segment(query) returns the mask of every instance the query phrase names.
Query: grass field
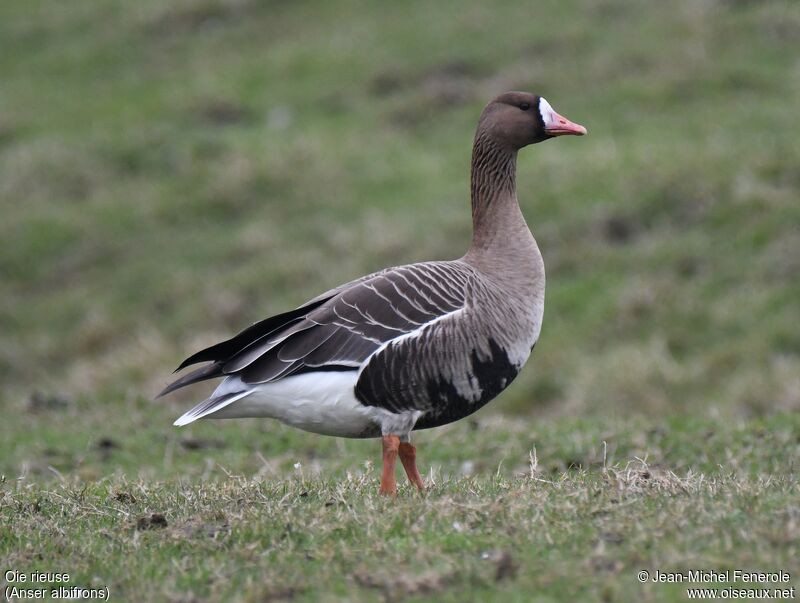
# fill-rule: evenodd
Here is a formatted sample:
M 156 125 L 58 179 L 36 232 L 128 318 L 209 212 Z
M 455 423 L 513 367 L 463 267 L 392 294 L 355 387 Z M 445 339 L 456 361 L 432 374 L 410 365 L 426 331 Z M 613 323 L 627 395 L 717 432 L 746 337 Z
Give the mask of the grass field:
M 113 600 L 520 600 L 684 601 L 686 586 L 638 584 L 637 571 L 707 569 L 787 570 L 796 585 L 800 554 L 800 303 L 800 5 L 792 0 L 599 1 L 393 3 L 229 0 L 30 2 L 0 2 L 0 406 L 0 566 L 4 569 L 70 572 L 71 584 L 108 586 Z M 378 443 L 327 439 L 256 420 L 171 428 L 171 421 L 209 389 L 200 386 L 166 401 L 151 401 L 178 362 L 194 350 L 342 282 L 387 265 L 462 255 L 469 241 L 468 170 L 472 132 L 482 104 L 507 88 L 539 91 L 563 114 L 589 127 L 589 137 L 539 144 L 520 155 L 518 197 L 546 258 L 548 285 L 544 330 L 532 362 L 509 390 L 471 420 L 417 436 L 421 464 L 434 484 L 425 497 L 404 489 L 393 503 L 376 497 Z
M 2 518 L 4 556 L 9 567 L 31 571 L 69 571 L 72 585 L 109 587 L 113 600 L 291 600 L 584 601 L 686 601 L 686 585 L 638 583 L 638 571 L 686 572 L 691 569 L 789 571 L 796 580 L 800 537 L 797 467 L 800 427 L 796 413 L 728 426 L 705 421 L 627 422 L 625 427 L 592 421 L 561 419 L 539 430 L 521 422 L 495 418 L 472 424 L 464 422 L 418 438 L 432 486 L 424 496 L 405 485 L 395 501 L 377 496 L 378 469 L 363 459 L 377 459 L 375 442 L 345 442 L 299 435 L 287 428 L 263 429 L 251 425 L 220 430 L 202 424 L 188 437 L 120 436 L 113 446 L 95 442 L 76 459 L 80 473 L 97 476 L 116 466 L 118 473 L 100 478 L 64 479 L 43 488 L 36 479 L 3 485 Z M 127 478 L 141 466 L 148 467 L 139 478 Z

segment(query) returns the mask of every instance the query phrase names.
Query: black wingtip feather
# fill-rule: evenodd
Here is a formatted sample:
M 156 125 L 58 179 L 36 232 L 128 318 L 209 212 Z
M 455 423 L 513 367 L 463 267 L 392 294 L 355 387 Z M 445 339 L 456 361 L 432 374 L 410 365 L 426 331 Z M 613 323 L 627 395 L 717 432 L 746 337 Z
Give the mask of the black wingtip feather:
M 208 360 L 214 360 L 214 358 L 212 357 L 205 358 L 204 356 L 210 355 L 207 353 L 211 351 L 217 346 L 212 346 L 212 347 L 202 350 L 190 356 L 183 361 L 172 373 L 176 373 L 191 365 Z
M 193 364 L 206 361 L 218 362 L 226 360 L 263 337 L 300 319 L 308 313 L 329 300 L 333 296 L 326 296 L 291 311 L 276 315 L 255 323 L 232 338 L 199 351 L 185 359 L 174 372 L 177 372 Z
M 222 376 L 221 363 L 213 363 L 195 370 L 183 376 L 166 386 L 155 398 L 158 399 L 180 388 L 202 381 Z

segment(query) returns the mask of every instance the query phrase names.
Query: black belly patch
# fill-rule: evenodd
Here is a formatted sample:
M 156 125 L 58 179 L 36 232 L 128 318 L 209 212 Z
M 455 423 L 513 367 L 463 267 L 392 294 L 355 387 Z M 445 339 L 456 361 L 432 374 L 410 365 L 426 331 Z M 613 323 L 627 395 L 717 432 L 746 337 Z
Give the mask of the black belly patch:
M 489 355 L 482 358 L 474 348 L 468 356 L 455 360 L 462 374 L 449 369 L 442 374 L 436 368 L 436 361 L 425 354 L 430 348 L 415 352 L 402 348 L 392 348 L 390 353 L 378 353 L 362 372 L 355 387 L 356 398 L 364 405 L 382 408 L 394 413 L 401 413 L 409 411 L 422 411 L 422 415 L 416 424 L 415 429 L 423 429 L 443 425 L 460 419 L 476 411 L 496 396 L 514 380 L 521 367 L 512 363 L 505 349 L 493 339 L 488 339 Z M 411 354 L 421 354 L 412 359 Z
M 414 429 L 425 429 L 439 426 L 458 420 L 475 412 L 495 397 L 509 385 L 519 373 L 520 368 L 511 363 L 507 353 L 494 339 L 489 339 L 490 356 L 482 360 L 475 349 L 471 352 L 470 382 L 476 385 L 474 396 L 463 397 L 452 382 L 444 380 L 431 380 L 426 385 L 427 399 L 431 406 L 430 410 L 424 414 L 416 424 Z

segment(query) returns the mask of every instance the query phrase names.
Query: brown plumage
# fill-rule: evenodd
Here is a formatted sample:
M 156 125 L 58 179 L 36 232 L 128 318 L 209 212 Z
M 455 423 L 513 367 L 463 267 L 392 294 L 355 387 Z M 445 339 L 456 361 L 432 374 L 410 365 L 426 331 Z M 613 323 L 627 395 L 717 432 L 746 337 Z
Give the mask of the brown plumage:
M 294 310 L 261 321 L 231 339 L 192 355 L 178 369 L 200 362 L 209 363 L 168 385 L 160 395 L 202 380 L 225 377 L 211 397 L 183 415 L 175 424 L 182 425 L 200 418 L 271 417 L 308 431 L 346 437 L 383 437 L 384 463 L 381 492 L 395 492 L 394 460 L 399 453 L 412 483 L 421 486 L 409 437 L 411 430 L 433 427 L 455 421 L 476 411 L 510 384 L 524 364 L 539 335 L 543 315 L 545 276 L 542 256 L 520 210 L 515 193 L 516 156 L 519 148 L 565 134 L 585 135 L 586 129 L 559 116 L 542 97 L 522 92 L 509 92 L 494 99 L 482 112 L 474 142 L 471 171 L 473 238 L 469 251 L 459 260 L 427 262 L 387 269 L 332 289 Z

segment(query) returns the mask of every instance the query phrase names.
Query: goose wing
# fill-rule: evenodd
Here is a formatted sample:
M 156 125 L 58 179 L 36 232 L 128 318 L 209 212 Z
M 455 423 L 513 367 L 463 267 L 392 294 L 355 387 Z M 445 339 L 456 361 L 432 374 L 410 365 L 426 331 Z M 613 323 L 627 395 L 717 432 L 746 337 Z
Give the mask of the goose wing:
M 463 308 L 466 302 L 466 292 L 473 270 L 462 261 L 429 262 L 388 269 L 351 282 L 318 296 L 295 310 L 268 318 L 253 325 L 232 338 L 196 353 L 185 360 L 177 370 L 202 361 L 210 363 L 187 374 L 165 388 L 160 396 L 192 383 L 217 377 L 236 375 L 246 384 L 269 383 L 288 376 L 312 371 L 359 370 L 372 355 L 390 342 L 420 333 L 426 326 Z

